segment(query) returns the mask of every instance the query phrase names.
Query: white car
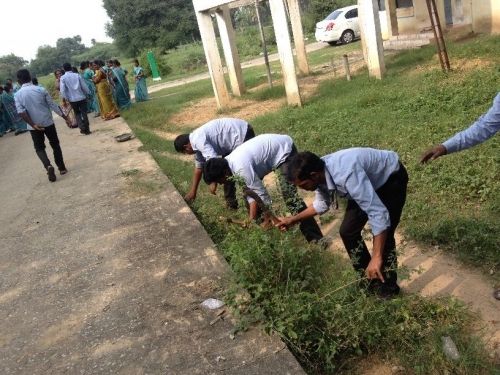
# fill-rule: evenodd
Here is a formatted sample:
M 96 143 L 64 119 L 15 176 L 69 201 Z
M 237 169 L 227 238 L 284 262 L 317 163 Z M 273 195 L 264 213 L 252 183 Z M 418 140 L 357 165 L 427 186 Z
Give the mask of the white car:
M 360 36 L 360 30 L 358 16 L 358 10 L 357 6 L 350 6 L 338 9 L 333 12 L 326 18 L 322 21 L 317 23 L 316 26 L 315 36 L 317 41 L 326 42 L 332 45 L 336 44 L 338 42 L 345 44 L 349 43 Z

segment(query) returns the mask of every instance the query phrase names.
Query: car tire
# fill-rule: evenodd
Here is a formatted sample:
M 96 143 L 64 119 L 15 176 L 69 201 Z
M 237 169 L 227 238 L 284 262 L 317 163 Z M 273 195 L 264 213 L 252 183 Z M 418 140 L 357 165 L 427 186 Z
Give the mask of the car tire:
M 354 34 L 352 30 L 345 30 L 342 34 L 340 40 L 342 44 L 346 44 L 351 43 L 354 39 Z

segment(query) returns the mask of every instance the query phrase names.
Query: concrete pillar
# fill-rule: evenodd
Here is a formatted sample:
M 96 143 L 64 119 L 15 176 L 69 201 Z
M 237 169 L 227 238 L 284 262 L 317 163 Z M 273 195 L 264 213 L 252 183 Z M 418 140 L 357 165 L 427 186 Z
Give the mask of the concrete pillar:
M 276 39 L 279 57 L 282 68 L 283 78 L 284 81 L 288 104 L 300 106 L 302 105 L 295 69 L 295 67 L 290 38 L 286 14 L 283 0 L 269 0 L 270 7 Z
M 224 78 L 224 74 L 220 56 L 219 53 L 211 16 L 208 12 L 196 12 L 196 15 L 202 41 L 212 82 L 214 92 L 218 108 L 222 109 L 228 106 L 230 100 L 229 95 Z
M 306 75 L 309 74 L 309 65 L 308 65 L 306 49 L 304 40 L 303 29 L 301 19 L 300 9 L 298 0 L 288 0 L 288 7 L 291 23 L 293 36 L 297 59 L 299 70 L 302 74 Z
M 229 6 L 225 5 L 217 9 L 216 14 L 217 23 L 222 44 L 226 63 L 230 80 L 232 91 L 235 96 L 241 96 L 245 91 L 245 87 L 242 72 L 239 56 L 235 40 L 235 34 L 230 17 Z
M 380 26 L 378 2 L 377 0 L 358 0 L 358 9 L 363 52 L 370 76 L 382 79 L 385 72 L 384 52 Z
M 397 15 L 396 0 L 384 0 L 385 2 L 386 17 L 388 34 L 389 38 L 399 35 L 398 26 Z

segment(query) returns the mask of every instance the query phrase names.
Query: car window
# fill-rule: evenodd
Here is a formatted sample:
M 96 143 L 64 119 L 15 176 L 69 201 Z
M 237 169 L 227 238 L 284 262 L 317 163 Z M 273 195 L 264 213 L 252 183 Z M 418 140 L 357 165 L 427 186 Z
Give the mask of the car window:
M 346 19 L 357 18 L 358 16 L 358 9 L 356 8 L 354 9 L 353 9 L 347 12 L 345 16 Z
M 342 11 L 337 10 L 333 12 L 325 19 L 328 20 L 336 20 L 341 13 L 342 15 Z

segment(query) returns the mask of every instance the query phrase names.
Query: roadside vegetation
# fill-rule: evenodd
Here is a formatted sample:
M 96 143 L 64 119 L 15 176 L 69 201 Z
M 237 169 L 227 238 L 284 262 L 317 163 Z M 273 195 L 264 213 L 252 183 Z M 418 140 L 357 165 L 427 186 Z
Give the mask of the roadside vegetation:
M 302 108 L 287 108 L 248 119 L 259 133 L 274 132 L 291 134 L 300 149 L 325 154 L 341 148 L 360 146 L 393 149 L 399 153 L 410 174 L 409 192 L 401 226 L 406 237 L 427 244 L 438 246 L 468 263 L 495 272 L 500 262 L 498 224 L 499 220 L 498 139 L 457 155 L 447 156 L 423 168 L 418 162 L 420 152 L 467 126 L 489 107 L 500 83 L 500 67 L 497 58 L 500 47 L 500 37 L 481 37 L 460 43 L 449 43 L 450 58 L 456 69 L 447 75 L 440 71 L 433 47 L 404 52 L 387 59 L 388 75 L 383 81 L 369 79 L 365 71 L 359 72 L 350 83 L 341 79 L 324 81 Z M 273 230 L 265 232 L 257 228 L 242 229 L 220 220 L 220 216 L 227 216 L 222 198 L 209 195 L 202 187 L 192 208 L 234 270 L 234 287 L 228 291 L 227 302 L 233 307 L 243 329 L 250 323 L 259 322 L 268 330 L 280 335 L 310 374 L 355 373 L 360 360 L 374 356 L 392 365 L 402 366 L 408 374 L 448 373 L 461 374 L 494 374 L 496 369 L 483 345 L 471 330 L 474 319 L 461 304 L 453 300 L 421 298 L 415 295 L 404 295 L 390 301 L 381 301 L 366 294 L 345 258 L 306 244 L 296 232 L 282 234 Z M 189 189 L 193 165 L 175 153 L 172 142 L 159 136 L 158 131 L 176 134 L 187 131 L 200 124 L 179 125 L 171 122 L 170 117 L 195 101 L 212 95 L 210 82 L 206 80 L 153 94 L 153 100 L 135 106 L 123 116 L 182 195 Z M 461 355 L 458 361 L 449 360 L 442 351 L 442 336 L 450 336 L 455 342 Z M 260 67 L 243 71 L 249 88 L 265 82 L 264 68 Z M 283 93 L 278 84 L 276 89 L 262 89 L 247 95 L 256 100 L 267 100 Z M 310 55 L 319 64 L 332 58 L 323 50 Z M 343 46 L 327 49 L 332 53 L 342 53 Z M 239 293 L 242 287 L 248 291 L 249 298 Z M 235 216 L 246 217 L 241 208 Z M 280 203 L 273 209 L 283 213 Z

